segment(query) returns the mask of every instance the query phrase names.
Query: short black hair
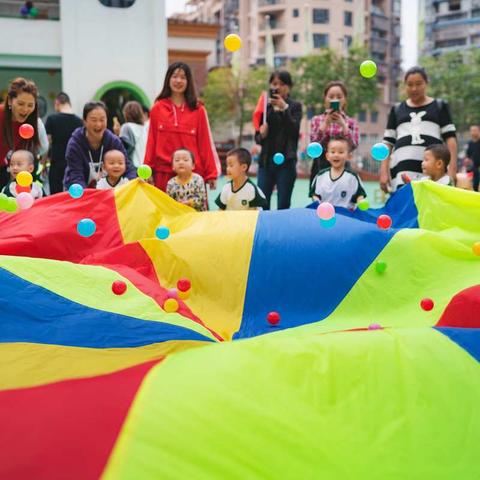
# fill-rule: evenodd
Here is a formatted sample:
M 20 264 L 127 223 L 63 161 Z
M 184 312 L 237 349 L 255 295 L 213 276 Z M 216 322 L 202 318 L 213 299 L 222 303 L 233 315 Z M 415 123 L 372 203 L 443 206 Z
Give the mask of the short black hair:
M 450 151 L 445 144 L 433 144 L 425 148 L 425 151 L 430 151 L 433 155 L 436 160 L 440 160 L 443 162 L 445 170 L 446 171 L 451 159 Z
M 177 148 L 172 154 L 172 162 L 174 157 L 177 152 L 182 151 L 188 152 L 193 163 L 194 165 L 195 163 L 195 157 L 193 153 L 193 152 L 186 148 Z
M 276 78 L 278 78 L 283 84 L 287 85 L 291 88 L 293 87 L 293 83 L 292 78 L 289 72 L 285 70 L 277 70 L 273 72 L 272 72 L 269 79 L 269 83 L 270 83 Z
M 21 154 L 26 156 L 27 158 L 28 164 L 33 165 L 34 165 L 35 159 L 33 154 L 31 151 L 24 149 L 20 149 L 15 151 L 11 151 L 10 157 L 8 159 L 9 164 L 11 160 L 15 154 Z
M 331 136 L 328 140 L 326 147 L 327 150 L 330 143 L 330 142 L 335 141 L 341 141 L 346 143 L 348 147 L 348 152 L 351 153 L 354 149 L 354 145 L 351 139 L 350 138 L 343 135 L 338 135 L 334 136 Z
M 227 157 L 232 156 L 236 157 L 238 162 L 242 165 L 247 165 L 247 172 L 252 162 L 252 158 L 250 153 L 247 149 L 243 148 L 234 148 L 227 152 L 226 158 Z
M 56 97 L 55 101 L 56 100 L 59 103 L 63 105 L 67 104 L 71 105 L 70 97 L 69 97 L 67 93 L 63 92 L 60 92 Z
M 100 108 L 104 110 L 107 116 L 108 116 L 108 111 L 106 106 L 104 102 L 100 101 L 90 101 L 85 104 L 83 111 L 83 120 L 86 120 L 89 113 L 95 109 Z
M 428 83 L 428 76 L 425 69 L 422 67 L 418 66 L 414 66 L 407 70 L 404 77 L 404 82 L 406 82 L 409 76 L 414 74 L 418 74 L 421 75 L 425 82 Z

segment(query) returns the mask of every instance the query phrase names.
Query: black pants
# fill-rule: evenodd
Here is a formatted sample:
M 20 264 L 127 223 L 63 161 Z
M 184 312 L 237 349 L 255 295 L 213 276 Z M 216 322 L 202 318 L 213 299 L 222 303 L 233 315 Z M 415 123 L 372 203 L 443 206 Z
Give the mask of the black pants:
M 49 176 L 50 194 L 60 193 L 64 191 L 63 180 L 66 167 L 66 164 L 60 164 L 52 163 L 50 167 Z
M 474 191 L 478 191 L 479 186 L 480 182 L 480 166 L 474 166 L 473 173 L 473 189 Z
M 284 165 L 280 166 L 259 167 L 257 177 L 258 186 L 266 196 L 268 208 L 270 210 L 270 202 L 274 187 L 277 186 L 278 197 L 277 200 L 277 206 L 278 210 L 290 208 L 291 198 L 296 177 L 296 165 L 294 160 L 287 160 Z

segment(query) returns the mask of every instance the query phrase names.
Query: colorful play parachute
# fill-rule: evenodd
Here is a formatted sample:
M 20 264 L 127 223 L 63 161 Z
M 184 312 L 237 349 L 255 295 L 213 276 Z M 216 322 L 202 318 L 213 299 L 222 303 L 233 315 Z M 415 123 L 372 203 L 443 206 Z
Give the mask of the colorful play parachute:
M 40 200 L 30 209 L 13 214 L 0 213 L 0 479 L 9 479 L 370 479 L 474 479 L 480 476 L 480 257 L 475 244 L 480 241 L 480 195 L 427 182 L 414 183 L 401 189 L 382 210 L 338 211 L 334 227 L 324 229 L 314 209 L 262 212 L 195 212 L 139 180 L 114 191 L 88 191 L 78 200 L 65 193 Z M 90 238 L 78 235 L 77 224 L 88 217 L 97 227 Z M 392 217 L 393 227 L 380 230 L 375 221 L 381 213 Z M 192 282 L 188 295 L 174 289 L 181 278 Z M 270 312 L 278 312 L 281 321 L 274 327 L 266 320 Z M 154 233 L 162 225 L 171 233 L 162 241 Z

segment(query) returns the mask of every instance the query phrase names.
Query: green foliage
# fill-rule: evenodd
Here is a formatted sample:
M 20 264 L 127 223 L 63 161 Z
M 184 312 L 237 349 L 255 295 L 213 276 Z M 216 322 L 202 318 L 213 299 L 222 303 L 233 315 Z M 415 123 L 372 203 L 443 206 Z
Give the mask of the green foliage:
M 349 115 L 353 116 L 363 109 L 372 109 L 378 99 L 380 91 L 376 78 L 368 79 L 363 78 L 359 72 L 359 67 L 362 61 L 369 58 L 368 52 L 364 48 L 353 47 L 348 52 L 346 58 L 332 49 L 326 49 L 317 54 L 299 58 L 292 63 L 291 70 L 294 74 L 296 86 L 293 96 L 304 103 L 305 107 L 312 107 L 316 113 L 320 112 L 324 107 L 323 93 L 325 85 L 332 80 L 339 80 L 344 82 L 348 91 L 348 100 L 347 111 Z
M 429 87 L 428 94 L 433 97 L 441 98 L 449 103 L 455 125 L 460 132 L 466 130 L 471 123 L 480 123 L 480 49 L 476 48 L 462 52 L 451 52 L 435 57 L 423 57 L 420 63 L 426 70 L 429 77 Z

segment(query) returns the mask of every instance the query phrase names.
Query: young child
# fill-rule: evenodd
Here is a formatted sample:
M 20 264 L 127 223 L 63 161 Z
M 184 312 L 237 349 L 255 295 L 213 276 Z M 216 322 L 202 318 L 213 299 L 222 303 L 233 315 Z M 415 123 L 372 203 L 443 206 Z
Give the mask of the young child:
M 175 151 L 172 157 L 172 166 L 173 170 L 177 175 L 169 180 L 166 188 L 166 192 L 170 197 L 179 202 L 187 205 L 199 211 L 207 211 L 207 194 L 205 184 L 203 178 L 199 175 L 193 172 L 195 165 L 195 161 L 193 153 L 186 149 L 181 148 Z
M 96 187 L 98 189 L 110 189 L 118 187 L 125 184 L 129 181 L 124 175 L 126 170 L 126 160 L 124 154 L 119 150 L 108 150 L 103 157 L 103 170 L 106 176 L 98 180 Z
M 325 154 L 326 158 L 330 164 L 329 168 L 321 170 L 314 179 L 311 185 L 310 194 L 315 200 L 329 202 L 335 206 L 350 208 L 354 208 L 358 202 L 365 198 L 366 194 L 358 175 L 345 167 L 346 162 L 352 159 L 352 144 L 348 138 L 342 137 L 332 137 L 328 142 Z
M 452 182 L 447 173 L 447 169 L 450 161 L 450 153 L 445 144 L 433 144 L 425 148 L 422 164 L 422 170 L 424 175 L 427 175 L 421 180 L 425 180 L 429 179 L 435 182 L 445 185 L 452 185 Z
M 17 197 L 18 193 L 16 179 L 19 172 L 26 171 L 33 174 L 34 168 L 34 156 L 29 150 L 17 150 L 11 155 L 9 163 L 10 179 L 7 185 L 3 188 L 2 193 L 10 197 Z M 33 182 L 31 186 L 31 190 L 30 192 L 34 199 L 42 198 L 44 194 L 40 184 Z
M 266 197 L 263 193 L 248 177 L 247 173 L 252 161 L 250 152 L 244 148 L 236 148 L 228 152 L 226 158 L 227 174 L 231 179 L 223 188 L 215 201 L 221 210 L 237 210 L 260 209 L 267 207 Z

